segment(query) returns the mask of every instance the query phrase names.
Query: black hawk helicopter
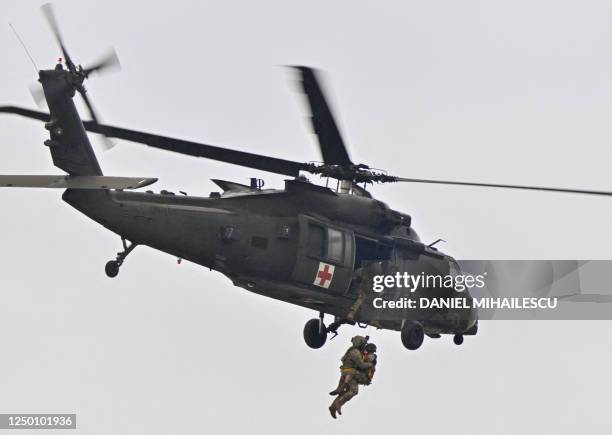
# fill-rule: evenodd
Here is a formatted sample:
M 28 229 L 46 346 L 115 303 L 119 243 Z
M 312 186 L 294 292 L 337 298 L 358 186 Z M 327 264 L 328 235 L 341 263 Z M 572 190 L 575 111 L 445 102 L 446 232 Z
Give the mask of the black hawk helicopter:
M 341 324 L 375 325 L 380 328 L 400 331 L 403 344 L 411 351 L 420 347 L 426 335 L 437 339 L 442 334 L 452 334 L 456 344 L 461 344 L 464 336 L 477 333 L 477 313 L 471 310 L 467 316 L 459 316 L 451 310 L 435 311 L 420 319 L 372 319 L 372 310 L 363 307 L 350 322 L 346 316 L 357 297 L 352 281 L 356 270 L 369 262 L 379 262 L 384 271 L 418 273 L 425 270 L 436 270 L 442 273 L 461 273 L 454 259 L 420 240 L 412 226 L 411 217 L 375 199 L 361 184 L 403 182 L 524 189 L 612 196 L 612 192 L 404 178 L 352 162 L 314 70 L 303 66 L 295 67 L 311 110 L 312 127 L 317 137 L 323 160 L 322 164 L 302 163 L 101 124 L 83 85 L 90 74 L 118 65 L 114 53 L 88 68 L 75 65 L 65 47 L 51 5 L 47 4 L 42 9 L 64 55 L 54 69 L 38 71 L 49 113 L 12 106 L 0 106 L 0 112 L 11 113 L 43 121 L 51 137 L 43 143 L 50 151 L 54 165 L 66 172 L 66 176 L 0 175 L 0 187 L 64 187 L 63 200 L 87 216 L 120 236 L 124 249 L 104 267 L 108 277 L 116 277 L 127 256 L 139 245 L 145 245 L 220 272 L 232 280 L 233 284 L 256 293 L 315 310 L 320 316 L 307 322 L 304 329 L 304 339 L 310 348 L 321 348 L 330 333 L 336 334 Z M 206 158 L 287 176 L 284 189 L 264 189 L 262 180 L 252 178 L 249 185 L 223 180 L 213 180 L 223 192 L 212 192 L 209 197 L 178 195 L 163 190 L 159 193 L 125 191 L 144 187 L 155 182 L 157 178 L 113 177 L 103 175 L 88 138 L 87 131 L 183 154 Z M 337 180 L 336 189 L 311 184 L 301 173 L 308 173 Z M 91 121 L 82 121 L 73 102 L 76 91 L 82 96 L 91 116 Z M 334 321 L 327 327 L 324 322 L 324 314 L 334 315 Z

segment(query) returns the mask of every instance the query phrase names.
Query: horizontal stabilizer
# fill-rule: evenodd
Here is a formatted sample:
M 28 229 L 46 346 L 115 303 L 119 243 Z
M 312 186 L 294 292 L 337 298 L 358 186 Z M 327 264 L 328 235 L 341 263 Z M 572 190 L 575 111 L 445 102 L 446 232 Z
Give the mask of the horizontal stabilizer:
M 135 189 L 147 186 L 157 181 L 157 178 L 130 177 L 96 176 L 40 175 L 0 175 L 0 187 L 18 187 L 41 188 L 59 188 L 82 189 Z

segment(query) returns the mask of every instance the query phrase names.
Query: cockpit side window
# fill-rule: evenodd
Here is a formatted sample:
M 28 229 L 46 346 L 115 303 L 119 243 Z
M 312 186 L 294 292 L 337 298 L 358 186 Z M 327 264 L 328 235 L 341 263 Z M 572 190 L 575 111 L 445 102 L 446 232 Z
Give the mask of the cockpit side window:
M 454 276 L 464 275 L 459 265 L 455 259 L 451 257 L 447 256 L 446 258 L 447 258 L 449 266 L 449 275 Z
M 376 260 L 381 261 L 387 261 L 391 258 L 392 248 L 375 240 L 360 237 L 356 237 L 356 255 L 355 268 L 361 267 L 363 262 Z

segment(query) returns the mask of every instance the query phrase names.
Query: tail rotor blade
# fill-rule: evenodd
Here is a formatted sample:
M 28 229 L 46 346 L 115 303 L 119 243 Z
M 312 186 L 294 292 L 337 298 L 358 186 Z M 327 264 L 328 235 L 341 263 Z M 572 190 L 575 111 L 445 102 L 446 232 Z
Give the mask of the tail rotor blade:
M 80 89 L 79 91 L 87 107 L 93 122 L 99 129 L 103 139 L 102 145 L 105 151 L 112 149 L 116 144 L 108 138 L 103 126 L 100 121 L 100 119 L 95 110 L 85 90 L 83 88 L 82 92 Z
M 91 66 L 83 69 L 83 73 L 86 78 L 92 73 L 115 68 L 120 68 L 120 64 L 119 59 L 114 49 L 113 49 L 99 61 L 95 63 Z
M 92 119 L 96 124 L 100 124 L 98 120 L 98 118 L 91 102 L 85 91 L 80 91 L 80 93 L 87 107 L 89 112 Z
M 63 42 L 52 4 L 50 3 L 45 3 L 41 8 L 44 15 L 62 51 L 64 59 L 69 70 L 74 73 L 76 71 L 76 67 L 68 53 Z
M 40 83 L 36 82 L 37 83 L 33 83 L 29 86 L 29 90 L 32 97 L 37 106 L 42 110 L 47 110 L 47 106 L 45 98 L 44 91 Z

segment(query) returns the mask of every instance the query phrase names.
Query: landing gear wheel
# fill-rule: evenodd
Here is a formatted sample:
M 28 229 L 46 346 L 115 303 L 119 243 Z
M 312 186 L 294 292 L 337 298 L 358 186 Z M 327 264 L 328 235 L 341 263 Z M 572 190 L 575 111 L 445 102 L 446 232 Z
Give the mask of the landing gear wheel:
M 454 336 L 453 341 L 456 345 L 460 345 L 463 343 L 464 339 L 463 335 L 461 334 L 457 334 L 455 335 Z
M 119 272 L 119 268 L 120 266 L 118 262 L 114 260 L 113 260 L 106 262 L 105 268 L 105 272 L 108 277 L 113 278 L 117 276 Z
M 137 245 L 133 242 L 128 245 L 128 241 L 122 236 L 122 243 L 124 250 L 118 253 L 117 254 L 116 260 L 112 260 L 107 262 L 105 266 L 105 272 L 108 277 L 113 278 L 117 276 L 120 268 L 126 258 L 129 254 Z
M 412 320 L 407 320 L 404 324 L 401 331 L 401 339 L 403 344 L 407 349 L 411 350 L 415 350 L 419 348 L 422 344 L 424 340 L 424 330 L 422 325 L 420 322 Z
M 322 347 L 325 343 L 327 339 L 327 330 L 323 322 L 319 319 L 310 319 L 305 325 L 303 333 L 304 339 L 306 343 L 310 348 L 317 349 Z

